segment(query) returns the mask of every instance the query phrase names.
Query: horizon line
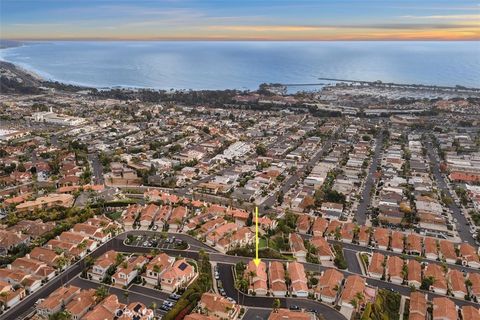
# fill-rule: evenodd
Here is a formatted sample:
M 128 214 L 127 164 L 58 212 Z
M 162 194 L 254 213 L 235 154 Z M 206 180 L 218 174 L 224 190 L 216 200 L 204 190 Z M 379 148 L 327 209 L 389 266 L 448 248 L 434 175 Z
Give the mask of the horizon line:
M 363 42 L 386 41 L 398 42 L 413 41 L 424 42 L 422 41 L 453 42 L 465 41 L 472 42 L 480 42 L 480 38 L 461 38 L 457 39 L 433 38 L 374 38 L 370 39 L 358 38 L 332 39 L 308 39 L 288 38 L 282 39 L 260 38 L 105 38 L 101 37 L 69 38 L 0 38 L 0 41 L 15 41 L 19 42 L 44 41 L 106 41 L 110 42 L 115 41 L 147 41 L 170 41 L 174 42 L 181 41 L 190 41 L 194 42 L 198 41 L 211 42 L 218 42 L 222 41 L 227 42 L 261 42 L 329 42 L 356 41 Z

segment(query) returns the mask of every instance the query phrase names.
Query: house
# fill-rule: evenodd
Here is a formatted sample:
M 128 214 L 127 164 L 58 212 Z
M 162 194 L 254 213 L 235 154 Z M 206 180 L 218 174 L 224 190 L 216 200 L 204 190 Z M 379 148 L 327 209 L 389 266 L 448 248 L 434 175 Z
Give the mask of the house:
M 175 232 L 179 231 L 181 226 L 182 226 L 184 220 L 187 216 L 188 212 L 187 208 L 183 206 L 178 206 L 173 209 L 170 216 L 168 220 L 169 227 L 169 231 L 171 232 Z
M 45 281 L 51 280 L 55 275 L 55 269 L 40 261 L 30 258 L 29 253 L 24 257 L 18 258 L 11 263 L 11 268 L 16 270 L 20 270 L 28 274 L 32 274 L 36 275 L 40 277 Z
M 6 282 L 10 285 L 15 287 L 19 286 L 23 286 L 23 287 L 27 293 L 31 293 L 35 291 L 41 287 L 43 278 L 39 276 L 32 274 L 19 270 L 13 270 L 8 268 L 0 269 L 0 280 Z
M 404 279 L 404 273 L 403 275 L 404 265 L 404 260 L 397 256 L 388 256 L 386 269 L 387 267 L 387 278 L 392 282 L 398 284 L 402 284 Z
M 373 233 L 373 240 L 377 248 L 381 250 L 387 250 L 387 249 L 389 245 L 389 230 L 384 228 L 376 228 Z
M 108 240 L 110 236 L 108 232 L 103 232 L 104 228 L 100 226 L 95 226 L 88 223 L 76 223 L 72 229 L 72 231 L 80 234 L 88 236 L 90 239 L 103 243 L 107 241 Z
M 278 261 L 274 261 L 269 263 L 269 277 L 270 289 L 273 296 L 282 297 L 286 296 L 287 292 L 287 287 L 285 279 L 285 272 L 283 263 Z
M 15 232 L 3 230 L 0 230 L 0 255 L 6 255 L 8 251 L 9 251 L 18 246 L 22 244 L 27 245 L 28 245 L 30 241 L 30 237 L 19 232 Z
M 404 234 L 400 232 L 396 231 L 393 231 L 391 237 L 391 247 L 392 251 L 398 253 L 402 253 L 404 249 Z
M 15 233 L 21 232 L 22 234 L 30 236 L 33 239 L 37 239 L 42 236 L 46 233 L 52 231 L 55 227 L 55 222 L 51 221 L 43 223 L 41 219 L 37 219 L 33 221 L 31 220 L 22 220 L 17 222 L 17 224 L 7 229 Z
M 314 236 L 323 236 L 323 235 L 326 230 L 328 225 L 328 221 L 326 219 L 319 217 L 317 217 L 314 222 L 312 228 L 312 232 Z
M 84 316 L 82 320 L 91 320 L 106 319 L 111 320 L 115 319 L 118 315 L 121 310 L 123 314 L 124 304 L 119 303 L 117 295 L 111 294 L 103 300 Z
M 59 254 L 55 253 L 55 251 L 44 247 L 35 247 L 29 254 L 31 258 L 42 262 L 47 264 L 47 265 L 51 267 L 56 268 L 60 267 L 61 262 L 64 258 L 64 254 L 63 252 Z
M 10 284 L 4 281 L 0 281 L 0 302 L 5 306 L 9 308 L 15 305 L 26 296 L 25 290 L 21 287 L 16 288 Z
M 330 221 L 325 231 L 325 236 L 328 237 L 332 237 L 340 239 L 340 230 L 342 226 L 342 224 L 341 222 L 337 220 L 332 220 L 334 221 Z
M 233 234 L 228 233 L 221 239 L 217 242 L 216 246 L 220 251 L 225 252 L 229 251 L 229 250 L 237 248 L 246 246 L 254 243 L 255 239 L 255 235 L 249 227 L 243 227 L 238 230 L 233 232 Z
M 217 218 L 212 220 L 209 220 L 206 222 L 198 229 L 200 234 L 207 234 L 211 232 L 215 229 L 223 225 L 228 222 L 222 217 Z
M 409 320 L 425 320 L 428 312 L 427 311 L 427 299 L 426 294 L 421 292 L 416 291 L 410 293 L 410 299 L 409 316 Z
M 162 274 L 174 264 L 175 258 L 171 257 L 164 253 L 161 253 L 155 257 L 147 264 L 145 273 L 142 277 L 145 281 L 147 283 L 151 285 L 155 286 L 159 285 Z
M 317 285 L 314 292 L 315 298 L 324 302 L 334 304 L 341 287 L 342 282 L 344 278 L 342 273 L 335 269 L 331 268 L 326 270 L 322 273 L 320 277 Z
M 469 273 L 468 276 L 469 281 L 470 279 L 471 285 L 469 289 L 470 293 L 473 297 L 476 297 L 479 302 L 480 300 L 480 274 L 478 273 Z
M 431 290 L 436 293 L 442 294 L 446 294 L 448 288 L 447 283 L 444 272 L 441 266 L 437 264 L 431 263 L 430 264 L 429 263 L 425 269 L 424 276 L 425 277 L 432 277 L 434 281 L 430 289 Z
M 421 255 L 422 253 L 422 238 L 417 234 L 411 233 L 407 235 L 406 248 L 406 253 L 410 255 Z
M 58 240 L 71 243 L 75 245 L 81 251 L 94 251 L 97 246 L 97 242 L 93 240 L 89 239 L 89 237 L 85 235 L 78 233 L 70 231 L 65 231 L 60 234 L 57 238 Z
M 320 262 L 325 261 L 331 261 L 334 259 L 334 255 L 327 240 L 322 236 L 315 236 L 310 240 L 310 244 L 315 248 L 317 252 L 317 256 L 320 261 Z
M 170 216 L 172 209 L 172 207 L 168 205 L 164 205 L 162 206 L 161 206 L 155 217 L 153 221 L 153 228 L 157 228 L 157 230 L 163 230 L 164 227 Z
M 152 224 L 157 214 L 157 212 L 161 209 L 155 204 L 151 203 L 144 207 L 141 212 L 140 219 L 140 229 L 145 230 L 147 230 Z
M 138 270 L 144 266 L 148 261 L 147 257 L 141 256 L 131 256 L 128 260 L 123 262 L 117 269 L 116 273 L 112 277 L 112 283 L 118 286 L 127 287 L 138 275 Z
M 287 266 L 287 270 L 291 280 L 291 292 L 293 296 L 302 297 L 308 297 L 308 287 L 307 283 L 308 283 L 305 272 L 303 264 L 296 262 L 289 262 Z
M 427 237 L 425 238 L 424 239 L 424 250 L 425 256 L 427 259 L 436 260 L 438 259 L 438 251 L 437 240 L 433 238 Z
M 73 195 L 67 194 L 56 194 L 52 193 L 45 196 L 40 197 L 32 201 L 26 201 L 16 206 L 16 210 L 20 212 L 24 212 L 31 211 L 38 209 L 56 207 L 65 207 L 67 208 L 72 206 L 74 201 Z
M 456 269 L 451 269 L 448 273 L 448 281 L 451 293 L 452 293 L 454 297 L 462 299 L 467 295 L 467 289 L 465 284 L 465 280 L 462 272 Z
M 118 252 L 111 250 L 106 252 L 98 258 L 97 258 L 92 267 L 87 273 L 89 277 L 93 280 L 102 282 L 107 274 L 107 270 L 115 264 L 117 259 Z
M 421 265 L 418 261 L 414 260 L 408 260 L 407 265 L 408 271 L 407 280 L 407 284 L 416 288 L 420 288 L 422 280 L 422 269 Z
M 189 264 L 186 259 L 180 259 L 175 261 L 172 266 L 167 268 L 160 276 L 160 283 L 162 290 L 169 292 L 174 292 L 181 287 L 185 287 L 189 284 L 191 280 L 195 278 L 196 274 L 195 270 L 192 265 Z
M 206 313 L 217 317 L 221 319 L 231 319 L 233 320 L 238 318 L 240 311 L 240 306 L 215 293 L 206 292 L 202 296 L 198 304 L 198 308 Z
M 359 227 L 358 234 L 358 244 L 362 246 L 366 246 L 369 244 L 370 238 L 370 228 L 362 225 L 362 226 Z
M 446 262 L 451 264 L 455 264 L 457 260 L 457 255 L 455 249 L 455 248 L 452 242 L 445 240 L 441 240 L 439 243 L 439 250 L 441 254 L 441 258 L 445 260 Z
M 154 318 L 154 312 L 153 310 L 146 307 L 143 303 L 139 302 L 133 302 L 127 305 L 123 310 L 123 315 L 118 319 L 121 320 L 137 319 L 144 320 L 153 320 Z
M 351 222 L 348 222 L 343 224 L 340 230 L 340 234 L 342 242 L 348 243 L 352 243 L 355 232 L 356 224 L 355 224 Z
M 324 202 L 321 207 L 322 216 L 328 219 L 339 219 L 341 216 L 343 212 L 343 205 L 342 203 Z
M 381 279 L 384 275 L 384 269 L 385 257 L 382 253 L 374 252 L 370 260 L 370 261 L 367 272 L 369 277 L 376 279 Z
M 306 249 L 304 245 L 303 239 L 297 234 L 295 233 L 290 233 L 289 238 L 290 245 L 291 251 L 296 258 L 300 261 L 306 261 L 307 250 Z
M 444 297 L 437 297 L 433 299 L 432 303 L 433 307 L 433 315 L 432 320 L 457 320 L 458 316 L 457 309 L 455 303 L 451 299 Z
M 350 303 L 355 297 L 359 293 L 364 293 L 366 287 L 365 280 L 361 277 L 357 275 L 351 275 L 347 277 L 339 302 L 339 305 L 345 307 L 352 308 L 353 310 L 354 306 Z
M 461 243 L 459 247 L 460 257 L 461 255 L 462 260 L 462 264 L 473 268 L 480 268 L 480 263 L 478 255 L 474 247 L 467 243 Z
M 306 234 L 309 233 L 311 226 L 311 217 L 305 214 L 300 214 L 298 217 L 296 224 L 297 224 L 297 231 L 300 233 Z
M 267 285 L 267 279 L 266 266 L 265 262 L 261 261 L 257 266 L 252 259 L 248 264 L 244 274 L 245 278 L 249 280 L 249 286 L 248 293 L 258 295 L 266 295 L 268 290 Z
M 212 232 L 208 233 L 206 237 L 206 243 L 211 246 L 215 246 L 219 240 L 229 233 L 231 234 L 235 231 L 239 229 L 236 223 L 231 222 L 220 226 L 212 231 Z
M 280 308 L 275 312 L 271 312 L 268 318 L 268 320 L 312 320 L 316 319 L 316 316 L 312 313 L 308 313 L 300 311 L 292 311 L 288 309 L 284 309 Z
M 88 290 L 83 290 L 79 293 L 75 295 L 73 299 L 65 306 L 65 310 L 70 314 L 73 320 L 77 320 L 81 319 L 84 315 L 94 307 L 95 303 L 95 289 L 90 289 Z
M 63 286 L 57 289 L 52 293 L 43 301 L 39 303 L 36 307 L 37 313 L 41 316 L 47 318 L 51 315 L 60 311 L 74 298 L 74 296 L 81 292 L 79 287 L 71 286 Z
M 464 305 L 461 310 L 462 320 L 480 320 L 480 314 L 479 309 L 473 306 L 469 305 Z

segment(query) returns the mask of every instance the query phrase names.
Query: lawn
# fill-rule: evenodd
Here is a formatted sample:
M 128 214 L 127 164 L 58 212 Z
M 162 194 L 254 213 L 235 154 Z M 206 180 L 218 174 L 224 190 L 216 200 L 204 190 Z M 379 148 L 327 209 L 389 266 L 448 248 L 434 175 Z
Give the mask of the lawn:
M 266 248 L 267 246 L 267 240 L 263 238 L 260 238 L 259 241 L 259 249 Z

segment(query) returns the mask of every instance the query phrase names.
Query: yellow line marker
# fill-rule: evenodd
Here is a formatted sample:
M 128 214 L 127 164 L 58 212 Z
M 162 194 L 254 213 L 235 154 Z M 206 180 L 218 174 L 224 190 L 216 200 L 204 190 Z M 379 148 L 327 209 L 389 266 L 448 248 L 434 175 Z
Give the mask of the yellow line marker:
M 256 257 L 254 260 L 255 266 L 256 264 L 257 268 L 261 261 L 261 259 L 259 259 L 259 245 L 258 226 L 258 207 L 255 207 L 255 236 L 256 244 L 255 242 L 256 250 Z

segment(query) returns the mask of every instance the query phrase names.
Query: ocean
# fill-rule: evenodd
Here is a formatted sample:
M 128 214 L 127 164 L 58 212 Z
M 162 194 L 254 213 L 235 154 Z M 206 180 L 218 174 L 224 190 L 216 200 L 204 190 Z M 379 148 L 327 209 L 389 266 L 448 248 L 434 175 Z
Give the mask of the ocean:
M 260 83 L 326 83 L 318 77 L 359 80 L 438 85 L 480 87 L 480 42 L 358 41 L 314 42 L 212 42 L 190 41 L 186 42 L 168 41 L 139 42 L 133 41 L 53 41 L 49 42 L 29 42 L 22 46 L 0 50 L 0 59 L 17 64 L 48 79 L 67 83 L 97 87 L 136 87 L 162 89 L 256 89 Z

